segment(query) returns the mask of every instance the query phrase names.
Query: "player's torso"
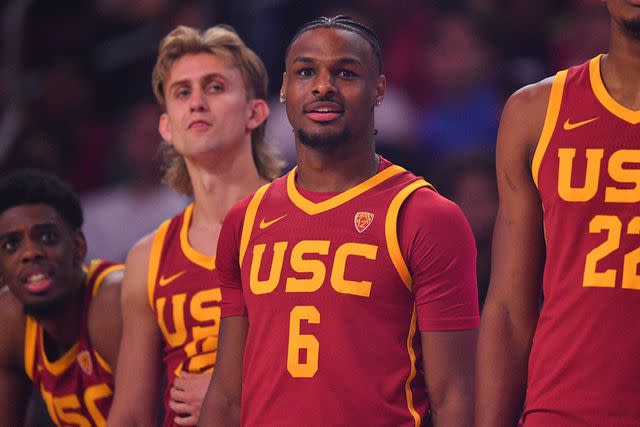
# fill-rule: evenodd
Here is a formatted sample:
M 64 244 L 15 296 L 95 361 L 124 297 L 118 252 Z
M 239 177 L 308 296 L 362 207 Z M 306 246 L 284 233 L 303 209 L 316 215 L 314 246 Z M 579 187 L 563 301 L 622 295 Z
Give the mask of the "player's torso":
M 165 393 L 165 407 L 168 403 L 168 392 L 175 378 L 182 370 L 193 373 L 212 372 L 216 359 L 220 312 L 221 293 L 215 282 L 215 259 L 201 254 L 191 247 L 188 241 L 188 229 L 194 205 L 190 205 L 183 213 L 162 224 L 156 233 L 150 257 L 148 282 L 150 303 L 163 336 L 164 346 L 163 357 L 164 365 L 167 371 L 168 383 Z M 166 420 L 171 426 L 173 416 L 168 409 Z
M 414 415 L 422 416 L 427 408 L 421 372 L 416 375 L 415 360 L 422 360 L 415 325 L 412 294 L 405 286 L 390 255 L 388 235 L 391 219 L 388 215 L 395 196 L 418 178 L 406 172 L 390 174 L 392 166 L 354 189 L 317 202 L 307 199 L 295 185 L 293 173 L 274 182 L 259 203 L 248 205 L 240 248 L 243 293 L 247 307 L 250 325 L 244 361 L 243 386 L 243 425 L 255 425 L 265 421 L 277 425 L 415 425 Z M 393 256 L 402 257 L 398 249 Z M 386 172 L 388 179 L 380 179 Z
M 544 301 L 530 359 L 530 384 L 527 399 L 527 420 L 538 426 L 535 421 L 574 424 L 582 422 L 601 425 L 629 425 L 640 422 L 640 406 L 636 403 L 640 390 L 640 375 L 636 365 L 640 357 L 640 335 L 635 324 L 640 312 L 640 276 L 638 272 L 640 255 L 640 112 L 633 112 L 616 103 L 605 90 L 600 75 L 599 57 L 589 63 L 569 69 L 560 94 L 557 86 L 552 92 L 551 107 L 559 105 L 555 127 L 545 150 L 544 132 L 537 151 L 544 152 L 537 177 L 543 207 L 547 252 L 543 283 Z
M 123 268 L 123 265 L 115 265 L 104 262 L 92 262 L 87 271 L 86 294 L 78 342 L 58 358 L 49 357 L 45 349 L 53 343 L 48 342 L 42 327 L 33 317 L 27 317 L 25 341 L 25 367 L 36 388 L 40 390 L 51 419 L 59 426 L 100 427 L 106 425 L 106 419 L 111 405 L 113 392 L 113 379 L 110 367 L 91 345 L 88 329 L 88 320 L 89 306 L 92 297 L 97 291 L 105 275 L 114 270 Z

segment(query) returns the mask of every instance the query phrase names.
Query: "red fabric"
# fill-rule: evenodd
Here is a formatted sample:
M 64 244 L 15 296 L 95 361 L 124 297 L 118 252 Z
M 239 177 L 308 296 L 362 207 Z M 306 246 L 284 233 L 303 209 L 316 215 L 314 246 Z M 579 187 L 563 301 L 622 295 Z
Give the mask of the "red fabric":
M 419 332 L 410 333 L 414 303 L 418 311 L 418 323 L 422 329 L 465 329 L 478 327 L 478 314 L 475 275 L 475 248 L 470 230 L 458 208 L 429 189 L 419 190 L 410 196 L 400 217 L 401 249 L 417 279 L 412 292 L 406 288 L 390 259 L 385 234 L 385 221 L 389 205 L 399 191 L 418 179 L 408 172 L 402 172 L 328 211 L 309 215 L 293 203 L 286 189 L 286 176 L 273 182 L 259 205 L 241 268 L 238 255 L 245 212 L 250 200 L 246 198 L 232 209 L 223 223 L 218 244 L 217 268 L 223 296 L 222 316 L 249 315 L 249 328 L 244 357 L 242 399 L 242 425 L 414 425 L 414 419 L 408 408 L 412 405 L 421 418 L 428 412 Z M 339 274 L 338 250 L 351 244 L 377 248 L 374 260 L 358 255 L 347 256 L 343 275 Z M 275 270 L 282 272 L 273 291 L 256 295 L 250 285 L 252 262 L 256 267 L 258 281 L 266 281 Z M 352 282 L 371 282 L 369 297 L 336 291 L 341 277 Z M 306 267 L 291 261 L 294 248 L 305 239 L 321 241 L 309 246 L 301 259 L 314 262 L 315 275 Z M 307 291 L 294 290 L 289 278 L 310 279 L 322 274 L 324 279 Z M 372 213 L 373 219 L 363 232 L 359 232 L 353 220 L 358 212 Z M 282 267 L 271 268 L 276 242 L 286 242 Z M 446 237 L 462 245 L 437 243 L 444 234 L 442 226 L 460 228 Z M 300 192 L 316 203 L 334 196 L 328 192 L 312 197 L 308 191 Z M 317 359 L 317 370 L 302 378 L 300 366 L 312 365 Z M 415 376 L 410 382 L 411 364 L 407 340 L 415 359 Z M 287 216 L 261 230 L 259 223 L 283 216 Z M 303 340 L 318 340 L 318 357 L 314 358 L 313 344 Z M 261 260 L 253 253 L 261 244 L 265 248 Z M 298 342 L 293 331 L 299 327 L 303 339 Z M 412 396 L 408 401 L 405 385 L 409 380 Z M 381 171 L 390 165 L 384 159 Z M 310 313 L 317 313 L 319 324 Z M 303 320 L 294 317 L 302 312 Z
M 544 212 L 547 253 L 543 282 L 544 302 L 535 334 L 529 362 L 529 379 L 524 416 L 524 426 L 561 426 L 594 425 L 605 426 L 640 425 L 640 372 L 637 367 L 640 356 L 640 332 L 636 326 L 640 308 L 640 290 L 622 288 L 624 258 L 640 246 L 640 235 L 627 232 L 628 224 L 639 214 L 638 203 L 605 202 L 606 187 L 633 189 L 634 185 L 616 182 L 609 174 L 609 159 L 620 149 L 639 151 L 640 147 L 640 128 L 614 115 L 598 101 L 591 86 L 588 63 L 569 69 L 556 127 L 542 161 L 539 173 L 539 186 Z M 597 192 L 587 201 L 568 201 L 559 194 L 560 149 L 575 149 L 571 172 L 571 187 L 578 188 L 585 186 L 586 164 L 586 150 L 601 149 L 603 154 L 597 174 Z M 596 260 L 595 272 L 616 271 L 612 287 L 583 286 L 588 253 Z M 601 216 L 612 217 L 605 221 L 621 225 L 619 231 L 607 228 L 590 231 L 590 223 Z M 606 253 L 592 252 L 606 241 L 619 238 L 619 243 Z M 598 119 L 573 129 L 564 130 L 565 122 L 577 123 L 593 118 Z M 637 170 L 639 164 L 627 163 L 624 168 Z M 630 267 L 638 274 L 637 257 Z
M 44 345 L 44 338 L 42 326 L 38 323 L 35 344 L 35 356 L 33 368 L 33 382 L 36 389 L 40 390 L 46 403 L 51 418 L 58 425 L 67 425 L 72 422 L 87 423 L 91 426 L 103 425 L 111 406 L 114 381 L 112 375 L 96 360 L 95 351 L 92 347 L 88 329 L 88 313 L 96 278 L 107 268 L 114 264 L 104 261 L 96 261 L 91 264 L 85 283 L 86 288 L 80 330 L 80 336 L 75 346 L 55 361 L 50 361 L 46 355 Z M 60 372 L 52 372 L 57 369 L 48 367 L 53 366 L 60 366 L 61 360 L 71 358 L 72 362 Z M 84 369 L 79 362 L 81 357 L 83 361 Z M 92 400 L 91 395 L 100 397 Z M 53 399 L 57 401 L 57 405 L 52 403 Z M 96 391 L 93 395 L 91 390 Z M 95 405 L 93 409 L 88 408 Z
M 162 330 L 164 343 L 163 362 L 166 370 L 167 382 L 164 392 L 165 416 L 163 427 L 174 426 L 175 413 L 169 407 L 169 392 L 178 373 L 182 371 L 197 373 L 212 371 L 216 360 L 221 298 L 215 279 L 215 270 L 210 270 L 190 260 L 185 254 L 181 245 L 180 234 L 185 215 L 183 211 L 172 219 L 163 243 L 154 289 L 153 308 L 159 325 L 165 325 L 166 332 Z M 200 304 L 204 309 L 202 313 L 206 318 L 195 318 L 193 311 Z M 161 285 L 162 280 L 166 285 Z

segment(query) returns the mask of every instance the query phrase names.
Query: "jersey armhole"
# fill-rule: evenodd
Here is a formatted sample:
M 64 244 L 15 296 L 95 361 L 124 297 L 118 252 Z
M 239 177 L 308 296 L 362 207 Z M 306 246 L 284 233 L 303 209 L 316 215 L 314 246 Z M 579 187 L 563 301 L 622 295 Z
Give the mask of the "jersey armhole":
M 239 266 L 241 267 L 246 250 L 248 245 L 256 215 L 257 215 L 257 210 L 262 199 L 270 183 L 264 185 L 257 190 L 249 203 L 245 212 L 241 235 L 239 254 Z
M 152 311 L 155 312 L 153 301 L 154 301 L 155 285 L 160 264 L 163 246 L 168 229 L 172 219 L 166 219 L 158 228 L 152 242 L 148 263 L 147 284 L 149 303 Z
M 563 92 L 567 76 L 568 70 L 562 70 L 557 73 L 553 81 L 547 107 L 546 114 L 542 131 L 534 152 L 532 164 L 532 174 L 535 185 L 539 188 L 538 178 L 539 174 L 539 170 L 545 153 L 555 130 L 560 110 Z
M 25 363 L 25 371 L 32 382 L 34 378 L 35 353 L 36 349 L 38 325 L 34 318 L 26 316 L 24 353 Z
M 93 285 L 92 294 L 92 298 L 96 295 L 105 279 L 109 274 L 115 271 L 124 270 L 124 264 L 115 264 L 105 268 L 102 272 L 100 272 L 94 281 Z
M 407 263 L 402 254 L 397 233 L 397 222 L 400 209 L 405 200 L 416 190 L 423 187 L 428 187 L 435 191 L 435 188 L 429 183 L 424 180 L 420 179 L 404 187 L 394 198 L 391 202 L 386 215 L 385 224 L 385 234 L 387 247 L 391 261 L 406 287 L 411 293 L 413 282 Z

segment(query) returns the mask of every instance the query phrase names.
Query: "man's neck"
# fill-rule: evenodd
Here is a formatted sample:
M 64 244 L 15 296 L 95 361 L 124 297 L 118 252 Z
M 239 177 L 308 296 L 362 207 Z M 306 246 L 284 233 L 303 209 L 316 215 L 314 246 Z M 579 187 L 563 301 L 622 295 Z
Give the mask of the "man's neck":
M 65 301 L 66 308 L 61 312 L 41 319 L 37 318 L 38 322 L 42 325 L 45 333 L 61 348 L 68 350 L 78 340 L 80 335 L 81 319 L 84 308 L 84 297 L 85 293 L 84 278 L 85 276 L 83 272 L 79 278 L 81 282 L 76 289 Z
M 612 28 L 609 54 L 603 59 L 601 71 L 603 81 L 610 95 L 620 104 L 632 110 L 640 110 L 640 40 L 633 38 L 622 29 L 612 22 Z
M 343 192 L 363 182 L 377 173 L 379 165 L 379 157 L 375 154 L 373 142 L 369 145 L 357 145 L 346 144 L 334 150 L 328 151 L 320 151 L 307 147 L 296 141 L 298 166 L 297 173 L 297 183 L 306 190 L 317 192 Z

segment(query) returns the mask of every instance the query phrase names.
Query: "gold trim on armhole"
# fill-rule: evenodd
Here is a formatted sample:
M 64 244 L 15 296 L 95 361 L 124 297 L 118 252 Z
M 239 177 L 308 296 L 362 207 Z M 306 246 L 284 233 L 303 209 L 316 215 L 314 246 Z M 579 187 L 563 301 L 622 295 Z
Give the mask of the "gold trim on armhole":
M 35 355 L 38 334 L 37 333 L 38 325 L 36 320 L 30 316 L 26 316 L 25 335 L 25 345 L 24 349 L 25 365 L 25 369 L 28 376 L 32 382 L 34 379 Z
M 385 221 L 385 233 L 387 248 L 392 262 L 395 268 L 408 290 L 412 291 L 412 278 L 405 260 L 402 255 L 398 239 L 397 230 L 397 221 L 400 208 L 409 195 L 421 187 L 429 187 L 435 191 L 434 187 L 423 179 L 413 182 L 402 189 L 394 198 L 390 204 L 387 213 Z
M 532 163 L 532 174 L 535 185 L 539 188 L 538 180 L 539 170 L 545 153 L 555 130 L 560 110 L 563 92 L 568 70 L 564 70 L 557 73 L 553 81 L 552 85 L 542 132 L 535 150 Z
M 115 264 L 108 267 L 103 270 L 97 277 L 94 282 L 92 292 L 92 297 L 94 297 L 103 283 L 106 276 L 115 271 L 124 270 L 124 264 Z
M 250 238 L 258 207 L 267 189 L 270 184 L 265 184 L 256 191 L 249 204 L 245 212 L 241 236 L 239 252 L 239 266 L 242 267 L 242 263 Z
M 166 219 L 158 228 L 153 240 L 148 262 L 148 266 L 147 283 L 149 303 L 153 312 L 155 312 L 154 302 L 155 285 L 160 264 L 163 245 L 171 220 L 172 219 Z

